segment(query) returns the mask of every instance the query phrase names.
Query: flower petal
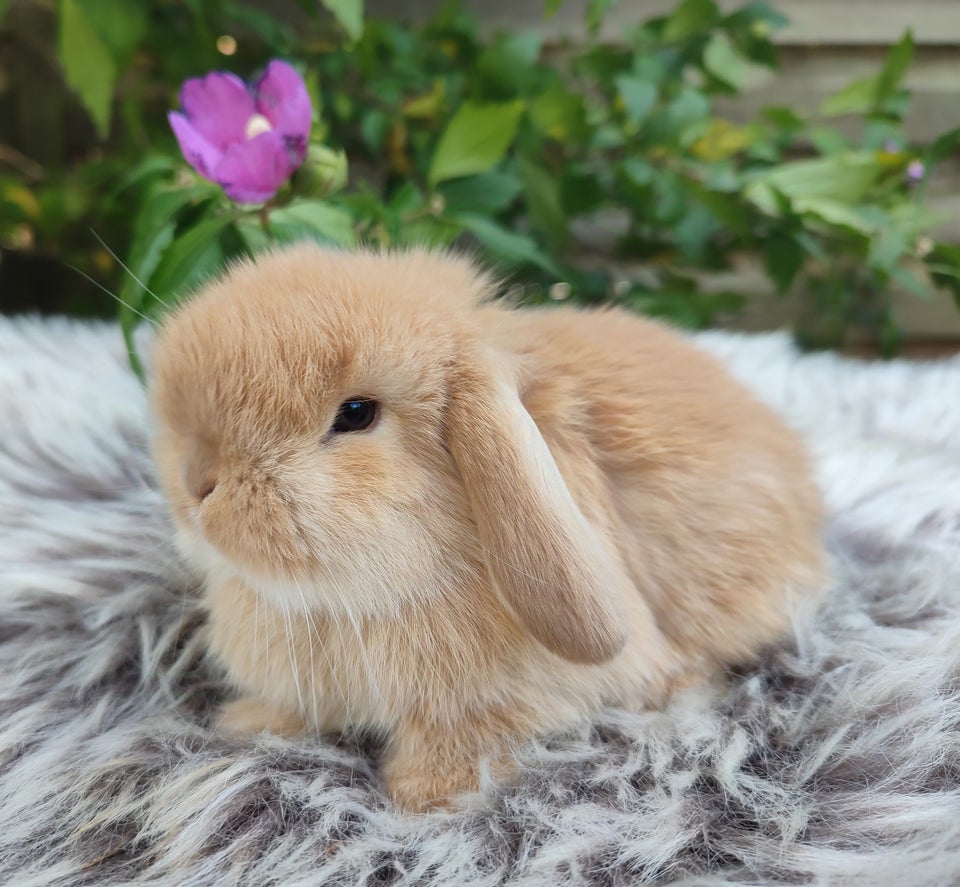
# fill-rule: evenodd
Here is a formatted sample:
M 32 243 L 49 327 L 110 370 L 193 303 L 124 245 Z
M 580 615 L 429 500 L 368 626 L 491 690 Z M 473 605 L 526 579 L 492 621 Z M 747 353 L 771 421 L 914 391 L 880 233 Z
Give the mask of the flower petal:
M 210 180 L 215 181 L 213 173 L 223 157 L 223 152 L 215 145 L 211 144 L 183 114 L 176 112 L 170 112 L 167 117 L 176 137 L 184 157 L 193 168 L 202 176 Z
M 245 128 L 248 120 L 256 111 L 254 100 L 243 81 L 229 72 L 212 72 L 204 77 L 187 80 L 182 88 L 180 98 L 183 109 L 195 129 L 222 152 L 231 144 L 245 139 Z
M 249 140 L 235 143 L 229 147 L 214 172 L 214 177 L 232 200 L 245 203 L 261 203 L 272 197 L 295 169 L 280 133 L 275 130 L 270 132 L 262 133 Z
M 310 98 L 303 79 L 288 63 L 278 60 L 270 61 L 265 72 L 253 87 L 257 111 L 268 119 L 281 135 L 296 165 L 303 162 L 312 122 L 312 110 Z

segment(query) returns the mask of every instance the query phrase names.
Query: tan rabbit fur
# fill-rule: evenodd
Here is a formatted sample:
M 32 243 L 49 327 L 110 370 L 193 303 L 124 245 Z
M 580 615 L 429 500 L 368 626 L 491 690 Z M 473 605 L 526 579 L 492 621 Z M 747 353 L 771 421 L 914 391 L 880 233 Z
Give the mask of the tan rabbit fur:
M 171 314 L 159 332 L 153 381 L 157 463 L 184 553 L 205 574 L 212 647 L 243 696 L 222 712 L 224 728 L 291 734 L 366 726 L 389 735 L 383 771 L 389 794 L 406 809 L 428 809 L 478 787 L 482 765 L 506 774 L 516 742 L 574 723 L 604 705 L 657 706 L 673 687 L 750 658 L 781 634 L 800 605 L 813 602 L 823 582 L 820 503 L 803 450 L 794 435 L 711 358 L 665 327 L 618 311 L 519 310 L 491 301 L 493 283 L 464 258 L 425 251 L 344 253 L 302 244 L 240 265 Z M 332 429 L 341 404 L 359 397 L 379 403 L 379 417 L 368 430 L 341 433 Z

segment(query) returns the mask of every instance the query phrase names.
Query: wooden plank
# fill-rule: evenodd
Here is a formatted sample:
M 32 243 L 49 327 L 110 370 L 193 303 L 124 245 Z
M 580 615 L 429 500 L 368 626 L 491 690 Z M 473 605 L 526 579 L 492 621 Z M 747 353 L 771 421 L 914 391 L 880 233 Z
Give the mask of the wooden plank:
M 943 46 L 960 44 L 960 0 L 772 0 L 771 5 L 791 20 L 790 26 L 778 34 L 777 41 L 785 45 L 888 45 L 894 43 L 907 28 L 913 28 L 918 43 Z M 464 0 L 464 6 L 477 14 L 489 28 L 506 30 L 537 29 L 549 39 L 576 38 L 583 35 L 583 14 L 588 0 L 568 0 L 548 23 L 543 20 L 544 0 Z M 628 27 L 675 8 L 679 0 L 623 0 L 608 17 L 602 35 L 610 39 L 620 39 Z M 369 13 L 388 18 L 426 20 L 442 5 L 443 0 L 367 0 Z M 721 7 L 729 11 L 743 6 L 746 0 L 719 0 Z
M 960 2 L 956 0 L 779 0 L 771 4 L 788 17 L 792 23 L 777 39 L 784 44 L 880 45 L 893 44 L 909 28 L 913 29 L 917 43 L 943 46 L 960 44 Z

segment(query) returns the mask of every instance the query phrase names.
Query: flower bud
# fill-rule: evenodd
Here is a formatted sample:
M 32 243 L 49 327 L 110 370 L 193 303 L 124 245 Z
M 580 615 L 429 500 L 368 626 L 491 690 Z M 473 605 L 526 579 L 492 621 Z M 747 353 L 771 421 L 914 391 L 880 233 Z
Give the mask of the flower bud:
M 295 175 L 293 182 L 295 191 L 303 196 L 323 197 L 341 190 L 347 183 L 347 159 L 344 151 L 337 151 L 322 145 L 312 144 L 308 147 L 306 159 Z

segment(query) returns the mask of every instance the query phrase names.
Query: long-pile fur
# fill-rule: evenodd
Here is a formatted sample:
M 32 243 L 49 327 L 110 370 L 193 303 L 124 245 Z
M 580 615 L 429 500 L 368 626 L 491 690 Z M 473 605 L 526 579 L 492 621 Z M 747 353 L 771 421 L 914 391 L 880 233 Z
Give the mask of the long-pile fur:
M 0 884 L 128 884 L 690 884 L 954 885 L 960 878 L 960 359 L 930 364 L 861 365 L 829 355 L 800 357 L 782 336 L 701 338 L 804 435 L 814 454 L 831 515 L 830 538 L 838 580 L 816 622 L 719 688 L 682 692 L 663 713 L 608 712 L 583 731 L 529 746 L 518 784 L 460 813 L 404 817 L 387 803 L 375 769 L 377 738 L 351 736 L 338 742 L 227 739 L 210 730 L 209 715 L 227 688 L 206 657 L 195 579 L 178 563 L 148 457 L 145 395 L 128 370 L 116 328 L 23 319 L 0 324 Z

